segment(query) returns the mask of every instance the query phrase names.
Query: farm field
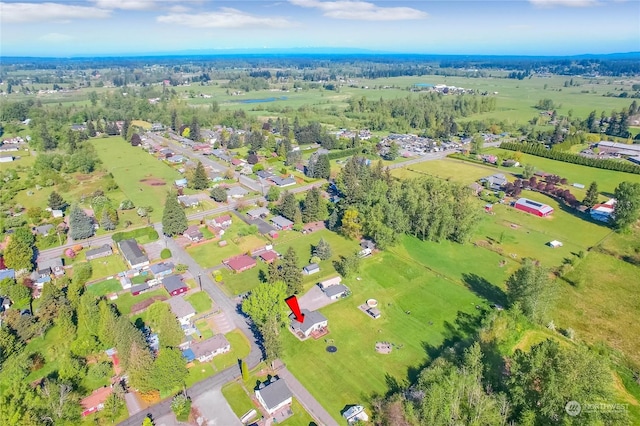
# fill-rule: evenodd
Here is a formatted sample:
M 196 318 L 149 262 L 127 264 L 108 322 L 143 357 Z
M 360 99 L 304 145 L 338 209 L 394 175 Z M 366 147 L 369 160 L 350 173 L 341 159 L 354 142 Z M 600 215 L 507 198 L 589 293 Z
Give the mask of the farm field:
M 113 176 L 123 193 L 137 206 L 153 206 L 153 211 L 150 215 L 152 221 L 160 221 L 167 192 L 173 187 L 173 181 L 182 177 L 178 172 L 139 148 L 133 147 L 120 137 L 93 139 L 91 142 L 95 147 L 104 166 Z
M 328 318 L 330 333 L 324 337 L 339 349 L 336 353 L 327 353 L 325 339 L 300 341 L 289 332 L 283 332 L 284 346 L 283 359 L 292 372 L 336 419 L 340 419 L 340 411 L 348 404 L 368 404 L 371 395 L 386 393 L 391 382 L 414 379 L 420 365 L 429 359 L 429 353 L 440 346 L 444 341 L 465 333 L 462 329 L 474 329 L 476 306 L 486 304 L 463 285 L 439 277 L 417 262 L 403 259 L 389 252 L 383 252 L 365 260 L 358 280 L 351 278 L 345 281 L 352 292 L 351 296 L 322 309 L 322 313 Z M 357 307 L 370 298 L 377 299 L 383 316 L 375 321 Z M 389 342 L 399 346 L 386 356 L 375 352 L 375 344 L 380 341 Z M 356 364 L 363 368 L 353 368 Z
M 640 175 L 594 168 L 575 164 L 567 163 L 523 153 L 520 162 L 523 164 L 533 164 L 537 170 L 558 175 L 568 179 L 569 183 L 583 183 L 587 188 L 592 181 L 597 181 L 599 192 L 603 195 L 603 199 L 613 194 L 615 188 L 620 182 L 625 181 L 636 182 L 640 183 Z M 488 148 L 482 151 L 486 154 L 496 154 L 503 158 L 507 155 L 512 154 L 513 156 L 514 152 L 497 148 Z M 508 168 L 502 168 L 505 172 L 509 171 L 518 173 L 520 169 Z M 572 193 L 578 194 L 575 188 L 571 188 Z
M 456 181 L 462 183 L 472 183 L 483 177 L 491 175 L 500 172 L 496 168 L 454 159 L 447 158 L 440 160 L 426 161 L 395 169 L 391 172 L 393 176 L 402 179 L 406 179 L 422 177 L 426 175 L 448 180 Z

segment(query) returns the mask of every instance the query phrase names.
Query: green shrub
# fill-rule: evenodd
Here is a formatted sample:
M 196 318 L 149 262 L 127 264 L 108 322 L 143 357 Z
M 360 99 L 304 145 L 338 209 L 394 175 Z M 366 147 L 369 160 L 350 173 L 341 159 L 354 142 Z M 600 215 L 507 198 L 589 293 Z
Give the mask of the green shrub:
M 177 421 L 188 421 L 189 416 L 191 409 L 191 400 L 184 393 L 180 393 L 174 397 L 171 403 L 171 409 L 176 415 Z
M 172 255 L 171 251 L 167 248 L 166 248 L 162 250 L 160 254 L 161 259 L 167 259 L 171 257 Z

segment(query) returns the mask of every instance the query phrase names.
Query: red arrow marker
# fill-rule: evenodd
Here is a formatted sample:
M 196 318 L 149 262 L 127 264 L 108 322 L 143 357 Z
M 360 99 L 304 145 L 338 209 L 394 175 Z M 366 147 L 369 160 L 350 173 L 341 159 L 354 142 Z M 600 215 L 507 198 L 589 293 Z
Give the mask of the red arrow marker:
M 285 301 L 287 305 L 288 305 L 292 312 L 295 316 L 296 321 L 300 322 L 298 323 L 303 323 L 304 320 L 304 316 L 301 312 L 296 295 L 288 297 Z

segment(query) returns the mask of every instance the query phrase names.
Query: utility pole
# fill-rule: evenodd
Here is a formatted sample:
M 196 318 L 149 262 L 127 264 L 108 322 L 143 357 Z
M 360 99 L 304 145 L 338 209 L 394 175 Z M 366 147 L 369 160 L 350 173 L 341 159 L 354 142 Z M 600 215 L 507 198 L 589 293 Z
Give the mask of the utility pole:
M 198 279 L 199 283 L 200 291 L 202 291 L 201 273 L 199 271 L 198 275 Z

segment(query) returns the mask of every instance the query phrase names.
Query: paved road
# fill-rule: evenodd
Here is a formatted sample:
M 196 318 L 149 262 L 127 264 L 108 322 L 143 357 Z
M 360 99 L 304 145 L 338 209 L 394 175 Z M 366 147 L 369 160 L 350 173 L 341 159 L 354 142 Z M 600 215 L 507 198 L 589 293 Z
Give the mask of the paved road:
M 294 396 L 300 403 L 321 426 L 338 426 L 338 424 L 333 418 L 321 405 L 292 374 L 286 367 L 283 367 L 277 371 L 281 379 L 284 379 L 287 385 L 292 392 Z

